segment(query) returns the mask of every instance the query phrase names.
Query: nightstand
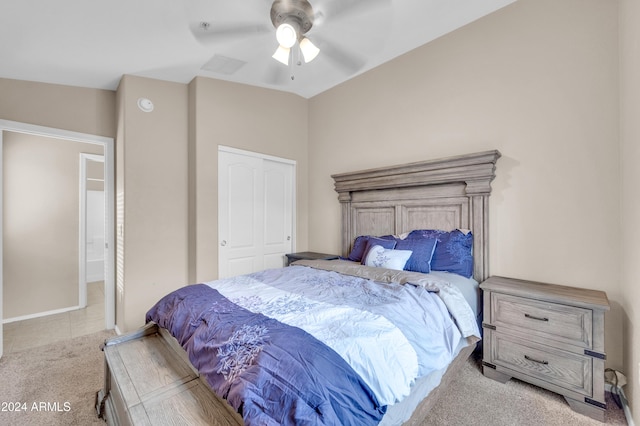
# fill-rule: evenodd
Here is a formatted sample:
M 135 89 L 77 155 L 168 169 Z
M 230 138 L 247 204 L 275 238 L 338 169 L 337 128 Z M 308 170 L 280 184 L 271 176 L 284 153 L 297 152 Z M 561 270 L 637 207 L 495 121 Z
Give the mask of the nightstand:
M 481 283 L 480 287 L 484 292 L 484 316 L 483 375 L 503 383 L 513 377 L 563 395 L 573 410 L 604 422 L 605 399 L 604 374 L 605 353 L 604 348 L 604 316 L 610 305 L 605 292 L 494 276 Z
M 293 262 L 299 260 L 331 260 L 338 259 L 339 255 L 322 253 L 312 252 L 298 252 L 294 253 L 286 254 L 287 260 L 287 267 Z

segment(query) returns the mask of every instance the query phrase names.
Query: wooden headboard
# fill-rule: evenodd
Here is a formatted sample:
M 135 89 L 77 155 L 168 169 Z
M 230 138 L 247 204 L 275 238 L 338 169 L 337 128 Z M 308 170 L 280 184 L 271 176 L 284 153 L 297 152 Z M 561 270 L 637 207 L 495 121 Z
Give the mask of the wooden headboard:
M 432 229 L 451 230 L 459 228 L 471 230 L 474 236 L 473 254 L 474 258 L 474 278 L 480 283 L 489 276 L 489 198 L 491 191 L 491 182 L 495 176 L 495 164 L 501 155 L 498 150 L 484 152 L 381 168 L 332 175 L 342 208 L 342 255 L 347 256 L 356 237 L 360 235 L 378 235 L 401 234 L 416 229 Z

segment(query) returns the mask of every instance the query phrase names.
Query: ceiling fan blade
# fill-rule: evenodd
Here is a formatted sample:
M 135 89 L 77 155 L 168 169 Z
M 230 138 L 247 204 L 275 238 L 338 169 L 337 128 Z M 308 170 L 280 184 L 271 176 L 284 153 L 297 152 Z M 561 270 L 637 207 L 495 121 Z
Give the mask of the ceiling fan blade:
M 325 57 L 331 62 L 343 70 L 348 75 L 354 74 L 364 67 L 367 61 L 367 60 L 358 54 L 341 47 L 337 43 L 332 43 L 320 36 L 314 34 L 313 39 L 320 51 L 318 58 Z
M 387 8 L 390 10 L 391 0 L 333 0 L 331 1 L 326 1 L 314 8 L 314 16 L 315 18 L 314 25 L 321 25 L 328 19 L 333 20 L 359 16 L 372 12 L 378 9 Z
M 258 36 L 274 31 L 273 26 L 264 24 L 244 23 L 195 22 L 190 25 L 190 29 L 195 38 L 200 42 L 206 44 L 225 41 L 231 38 L 237 39 L 240 38 L 246 38 Z
M 281 86 L 291 80 L 291 75 L 290 68 L 284 66 L 274 61 L 268 63 L 266 67 L 264 80 L 265 83 L 272 86 Z

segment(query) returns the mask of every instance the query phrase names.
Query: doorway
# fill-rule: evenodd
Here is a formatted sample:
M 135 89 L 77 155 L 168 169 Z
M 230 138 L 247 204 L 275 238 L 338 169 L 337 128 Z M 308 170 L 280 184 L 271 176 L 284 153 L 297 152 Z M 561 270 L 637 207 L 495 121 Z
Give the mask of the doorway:
M 113 200 L 114 182 L 114 140 L 110 138 L 22 123 L 0 120 L 0 190 L 3 194 L 0 198 L 0 236 L 4 241 L 4 231 L 2 227 L 4 222 L 4 185 L 2 181 L 4 173 L 3 168 L 3 136 L 8 132 L 29 135 L 40 136 L 47 138 L 96 145 L 101 145 L 104 156 L 104 183 L 105 237 L 104 266 L 104 321 L 106 329 L 112 329 L 115 325 L 115 286 L 114 279 L 115 275 L 114 248 L 114 204 Z M 0 244 L 0 318 L 4 318 L 3 307 L 4 280 L 3 249 L 3 244 Z M 2 327 L 0 327 L 0 357 L 3 352 L 3 342 Z

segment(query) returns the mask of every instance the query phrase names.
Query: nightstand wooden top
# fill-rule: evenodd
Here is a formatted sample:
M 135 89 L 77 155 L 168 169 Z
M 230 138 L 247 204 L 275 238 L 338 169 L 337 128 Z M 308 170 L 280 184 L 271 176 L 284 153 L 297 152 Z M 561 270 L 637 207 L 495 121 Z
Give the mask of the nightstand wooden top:
M 492 276 L 480 284 L 481 289 L 494 292 L 526 297 L 538 300 L 559 303 L 563 303 L 571 305 L 594 309 L 609 310 L 610 308 L 606 293 L 602 291 L 579 288 L 512 278 L 497 276 Z

